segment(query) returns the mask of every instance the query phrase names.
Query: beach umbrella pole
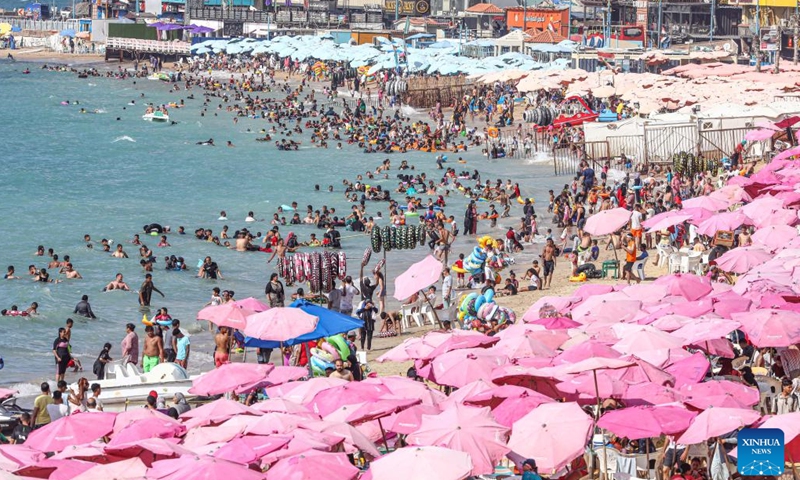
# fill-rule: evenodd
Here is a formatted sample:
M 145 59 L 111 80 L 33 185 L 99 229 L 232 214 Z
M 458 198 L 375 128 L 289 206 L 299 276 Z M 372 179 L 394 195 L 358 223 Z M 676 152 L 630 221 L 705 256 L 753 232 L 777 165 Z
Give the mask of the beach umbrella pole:
M 386 434 L 380 418 L 377 418 L 378 422 L 381 432 L 383 441 L 387 451 L 387 453 L 390 451 L 386 437 Z

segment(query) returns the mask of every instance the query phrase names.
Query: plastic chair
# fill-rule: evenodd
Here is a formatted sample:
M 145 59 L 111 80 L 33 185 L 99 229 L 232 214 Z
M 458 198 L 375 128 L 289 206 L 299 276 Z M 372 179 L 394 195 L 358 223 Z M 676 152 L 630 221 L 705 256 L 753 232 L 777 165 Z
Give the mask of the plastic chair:
M 659 257 L 658 266 L 663 267 L 666 262 L 667 262 L 669 258 L 675 251 L 674 247 L 667 245 L 659 245 L 655 246 Z
M 607 277 L 609 273 L 613 271 L 615 280 L 619 278 L 619 261 L 615 260 L 609 260 L 603 262 L 601 267 L 602 271 L 602 277 L 605 278 Z
M 681 255 L 677 253 L 672 253 L 669 257 L 668 269 L 670 274 L 675 273 L 680 271 L 681 263 Z
M 644 281 L 645 279 L 645 274 L 644 269 L 646 262 L 646 257 L 644 260 L 640 260 L 633 263 L 632 269 L 634 273 L 638 276 L 640 280 Z
M 595 450 L 595 455 L 601 480 L 605 480 L 613 478 L 613 474 L 617 472 L 617 460 L 619 453 L 618 451 L 612 448 L 602 447 Z
M 433 310 L 430 305 L 424 304 L 417 313 L 412 314 L 412 318 L 417 325 L 421 327 L 425 325 L 427 320 L 430 324 L 435 326 L 435 319 L 433 314 Z
M 421 300 L 418 299 L 416 302 L 402 305 L 399 310 L 400 316 L 400 320 L 402 327 L 404 331 L 410 327 L 410 323 L 409 319 L 413 319 L 413 315 L 415 311 L 420 309 L 421 304 Z

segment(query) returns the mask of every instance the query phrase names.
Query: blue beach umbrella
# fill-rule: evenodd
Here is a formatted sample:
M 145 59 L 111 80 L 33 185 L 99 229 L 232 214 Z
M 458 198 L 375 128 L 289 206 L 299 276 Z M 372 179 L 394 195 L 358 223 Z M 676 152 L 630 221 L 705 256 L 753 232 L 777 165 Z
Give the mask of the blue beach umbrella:
M 75 37 L 75 33 L 76 34 L 74 29 L 64 29 L 66 30 L 62 30 L 59 35 L 65 37 Z

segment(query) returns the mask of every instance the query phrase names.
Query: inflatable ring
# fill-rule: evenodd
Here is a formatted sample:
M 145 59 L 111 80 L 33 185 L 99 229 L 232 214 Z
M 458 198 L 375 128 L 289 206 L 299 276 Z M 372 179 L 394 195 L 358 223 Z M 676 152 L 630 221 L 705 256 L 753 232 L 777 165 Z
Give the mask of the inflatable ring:
M 321 289 L 323 293 L 328 293 L 331 289 L 331 257 L 330 252 L 326 251 L 322 254 L 320 266 L 321 268 Z
M 329 342 L 326 341 L 321 343 L 320 348 L 329 354 L 333 359 L 333 361 L 337 360 L 341 358 L 339 351 Z
M 420 224 L 417 228 L 418 237 L 420 246 L 424 246 L 425 245 L 426 235 L 426 230 L 424 225 Z
M 148 234 L 159 234 L 163 233 L 164 229 L 163 228 L 160 224 L 154 223 L 149 224 L 143 227 L 144 232 Z
M 366 248 L 364 253 L 362 257 L 361 266 L 364 267 L 368 264 L 371 258 L 371 255 L 372 251 L 370 248 Z M 373 230 L 373 233 L 372 238 L 376 237 L 375 236 L 374 234 L 375 230 Z
M 340 251 L 338 254 L 338 278 L 343 281 L 346 277 L 347 268 L 346 265 L 346 255 L 344 251 Z M 369 249 L 366 249 L 366 253 L 369 254 Z
M 350 349 L 345 338 L 340 335 L 335 335 L 327 338 L 326 337 L 326 341 L 332 345 L 339 353 L 341 359 L 347 359 L 350 355 Z
M 496 138 L 499 136 L 499 132 L 498 128 L 494 127 L 490 127 L 487 131 L 487 135 L 491 138 Z
M 583 271 L 582 273 L 576 276 L 571 276 L 569 279 L 570 282 L 583 282 L 587 280 L 587 276 Z
M 311 292 L 316 293 L 320 291 L 321 285 L 321 281 L 320 274 L 321 276 L 320 266 L 321 256 L 318 252 L 310 255 L 310 264 L 311 266 L 310 271 L 309 284 Z
M 409 248 L 413 250 L 416 246 L 418 239 L 418 229 L 415 227 L 411 226 L 409 231 L 410 237 L 409 241 L 410 243 Z
M 381 271 L 385 264 L 385 259 L 381 259 L 376 265 L 373 270 L 373 273 L 377 273 Z
M 381 232 L 381 238 L 383 250 L 387 252 L 392 250 L 393 246 L 391 242 L 392 227 L 388 226 L 384 226 Z
M 310 361 L 312 365 L 312 370 L 314 366 L 315 367 L 324 373 L 326 369 L 330 368 L 333 369 L 334 367 L 333 363 L 329 362 L 325 362 L 324 360 L 319 357 L 312 355 Z M 318 349 L 313 349 L 316 350 Z
M 524 199 L 520 196 L 517 197 L 517 202 L 520 204 L 524 205 L 525 203 L 525 199 Z M 536 201 L 532 198 L 528 198 L 532 204 Z
M 304 267 L 304 254 L 300 253 L 294 255 L 295 272 L 295 276 L 298 282 L 303 283 L 306 279 Z
M 378 227 L 374 227 L 372 231 L 371 238 L 371 243 L 372 251 L 376 253 L 380 253 L 381 249 L 382 243 L 381 229 Z M 362 262 L 363 265 L 363 259 Z
M 277 272 L 280 278 L 286 278 L 286 274 L 285 274 L 283 262 L 279 259 L 276 266 L 277 268 Z
M 310 351 L 312 356 L 316 357 L 327 363 L 331 363 L 335 360 L 331 353 L 320 348 L 311 348 Z

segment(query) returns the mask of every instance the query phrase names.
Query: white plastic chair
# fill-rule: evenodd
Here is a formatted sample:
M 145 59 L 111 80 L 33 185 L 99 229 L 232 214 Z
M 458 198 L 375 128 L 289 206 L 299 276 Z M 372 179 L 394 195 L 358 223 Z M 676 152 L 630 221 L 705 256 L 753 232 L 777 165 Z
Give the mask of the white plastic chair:
M 643 259 L 645 260 L 640 260 L 633 263 L 632 269 L 634 273 L 638 276 L 640 280 L 644 281 L 645 280 L 645 276 L 644 269 L 646 262 L 647 259 Z
M 419 310 L 421 306 L 421 301 L 419 298 L 416 302 L 405 304 L 400 307 L 400 320 L 402 327 L 403 331 L 407 330 L 410 326 L 410 322 L 409 319 L 413 319 L 414 312 Z
M 595 450 L 595 455 L 601 480 L 611 479 L 617 470 L 617 460 L 619 453 L 618 451 L 612 448 L 602 447 Z
M 668 258 L 668 269 L 670 274 L 680 271 L 681 263 L 681 255 L 677 253 L 671 253 Z
M 427 304 L 423 304 L 420 309 L 417 313 L 411 314 L 414 321 L 418 326 L 423 327 L 428 321 L 431 325 L 435 325 L 435 319 L 433 313 L 433 309 Z
M 681 255 L 681 273 L 685 273 L 694 272 L 699 274 L 698 271 L 700 270 L 702 261 L 702 252 L 692 252 L 687 255 Z
M 669 258 L 675 251 L 673 247 L 668 245 L 664 246 L 659 244 L 656 248 L 658 255 L 659 260 L 657 265 L 662 268 L 666 262 L 667 262 Z

